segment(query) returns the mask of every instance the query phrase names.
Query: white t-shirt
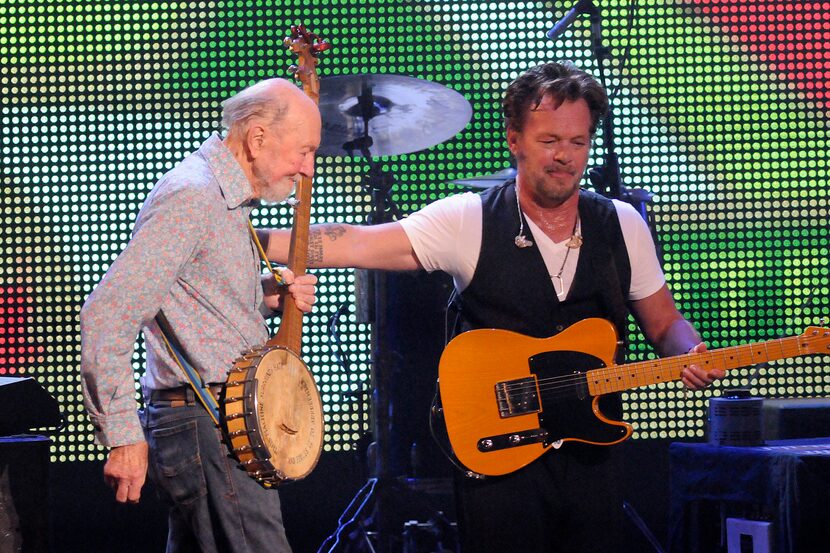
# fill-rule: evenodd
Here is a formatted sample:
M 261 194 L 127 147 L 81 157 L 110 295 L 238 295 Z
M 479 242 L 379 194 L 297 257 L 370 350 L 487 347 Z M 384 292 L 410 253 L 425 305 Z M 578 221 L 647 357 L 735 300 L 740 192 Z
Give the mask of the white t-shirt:
M 400 222 L 421 265 L 429 272 L 441 270 L 451 275 L 459 292 L 463 291 L 472 280 L 478 260 L 482 241 L 482 205 L 480 195 L 468 192 L 443 198 L 412 214 Z M 629 257 L 631 269 L 631 284 L 627 300 L 639 300 L 654 294 L 663 286 L 665 280 L 648 227 L 640 215 L 631 205 L 621 201 L 613 200 L 620 223 Z M 554 242 L 526 216 L 529 228 L 524 228 L 524 235 L 539 248 L 559 298 L 564 299 L 570 289 L 577 266 L 580 248 L 571 249 L 569 254 L 564 241 L 558 243 Z M 558 275 L 560 270 L 564 290 L 560 290 Z M 512 242 L 515 235 L 508 237 Z

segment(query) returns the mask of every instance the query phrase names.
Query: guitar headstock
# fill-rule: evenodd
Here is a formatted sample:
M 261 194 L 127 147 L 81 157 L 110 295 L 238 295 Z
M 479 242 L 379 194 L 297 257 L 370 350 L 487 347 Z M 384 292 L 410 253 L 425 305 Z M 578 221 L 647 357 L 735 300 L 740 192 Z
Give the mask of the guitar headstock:
M 290 66 L 289 71 L 302 83 L 304 92 L 317 103 L 319 103 L 319 79 L 316 73 L 316 69 L 319 54 L 331 48 L 331 44 L 306 29 L 305 25 L 291 25 L 291 36 L 284 38 L 284 43 L 298 58 L 298 64 Z
M 818 354 L 830 354 L 830 329 L 819 327 L 808 327 L 805 331 L 799 338 L 800 347 L 811 352 Z

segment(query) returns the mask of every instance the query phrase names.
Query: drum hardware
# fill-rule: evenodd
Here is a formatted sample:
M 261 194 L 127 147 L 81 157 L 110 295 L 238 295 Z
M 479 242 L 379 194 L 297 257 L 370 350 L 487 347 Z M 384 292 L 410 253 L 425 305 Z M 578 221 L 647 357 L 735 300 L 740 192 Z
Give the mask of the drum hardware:
M 482 189 L 498 186 L 510 180 L 515 178 L 517 172 L 515 166 L 511 166 L 494 173 L 475 176 L 463 179 L 457 179 L 450 182 L 461 186 Z
M 323 120 L 323 137 L 318 153 L 325 155 L 363 157 L 369 168 L 363 180 L 363 187 L 371 195 L 371 209 L 366 222 L 371 225 L 399 220 L 403 215 L 389 194 L 395 183 L 394 176 L 382 168 L 374 156 L 392 156 L 423 150 L 452 138 L 466 126 L 472 115 L 472 107 L 462 95 L 437 83 L 396 75 L 355 75 L 323 78 L 320 106 Z M 375 542 L 378 553 L 393 551 L 393 540 L 401 537 L 401 529 L 393 526 L 392 505 L 400 502 L 406 487 L 390 469 L 390 411 L 391 405 L 388 380 L 391 372 L 391 354 L 386 346 L 387 312 L 387 279 L 382 271 L 367 271 L 371 310 L 368 319 L 372 326 L 371 352 L 374 442 L 370 448 L 374 450 L 370 481 L 357 494 L 351 503 L 360 505 L 357 512 L 341 518 L 359 526 L 361 542 Z M 318 551 L 332 551 L 327 546 L 345 538 L 345 526 L 341 526 L 321 546 Z M 371 518 L 375 531 L 369 532 L 362 521 L 368 505 L 374 502 Z

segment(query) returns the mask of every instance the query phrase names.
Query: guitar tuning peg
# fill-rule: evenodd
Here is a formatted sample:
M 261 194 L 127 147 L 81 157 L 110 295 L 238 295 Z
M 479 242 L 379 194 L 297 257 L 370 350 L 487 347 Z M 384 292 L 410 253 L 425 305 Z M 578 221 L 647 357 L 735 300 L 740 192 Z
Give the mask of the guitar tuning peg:
M 296 65 L 291 65 L 290 67 L 289 65 L 288 72 L 293 75 L 294 75 L 299 71 L 299 67 Z

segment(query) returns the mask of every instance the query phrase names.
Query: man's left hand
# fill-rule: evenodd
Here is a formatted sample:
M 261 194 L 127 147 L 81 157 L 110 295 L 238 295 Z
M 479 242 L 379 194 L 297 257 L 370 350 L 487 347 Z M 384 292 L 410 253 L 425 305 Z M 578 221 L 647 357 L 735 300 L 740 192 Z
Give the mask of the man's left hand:
M 725 377 L 725 371 L 718 369 L 706 370 L 697 365 L 692 365 L 682 371 L 681 376 L 681 380 L 688 389 L 693 390 L 700 390 L 710 385 L 715 380 Z M 705 343 L 699 343 L 687 353 L 689 354 L 702 353 L 708 350 Z
M 283 309 L 286 294 L 290 294 L 293 298 L 297 308 L 306 313 L 311 312 L 315 299 L 317 276 L 310 274 L 296 276 L 288 269 L 282 269 L 281 274 L 285 285 L 277 285 L 273 275 L 264 275 L 263 280 L 263 287 L 265 295 L 265 305 L 276 312 Z

